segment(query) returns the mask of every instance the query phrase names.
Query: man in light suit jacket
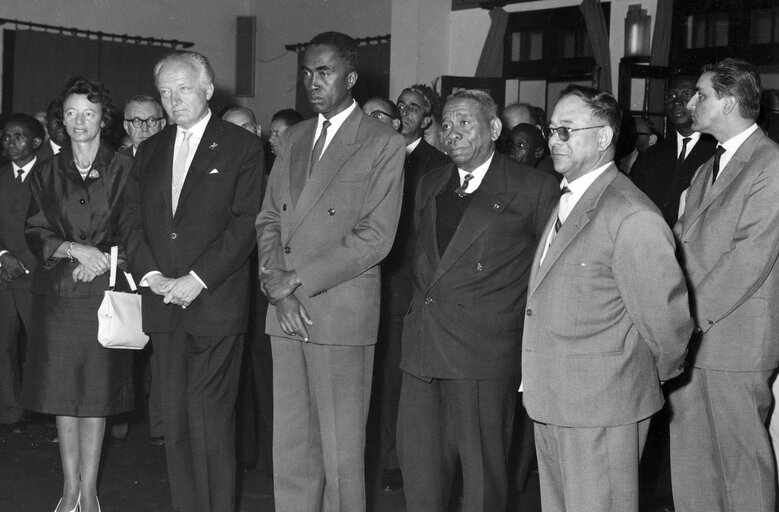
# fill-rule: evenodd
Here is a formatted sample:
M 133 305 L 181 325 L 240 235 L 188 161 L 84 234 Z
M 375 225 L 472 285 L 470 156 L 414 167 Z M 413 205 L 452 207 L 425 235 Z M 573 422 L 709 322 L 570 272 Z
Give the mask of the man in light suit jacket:
M 683 262 L 690 288 L 697 336 L 691 349 L 692 363 L 687 384 L 671 393 L 671 465 L 675 507 L 679 512 L 765 512 L 775 510 L 775 466 L 765 422 L 772 401 L 769 379 L 779 364 L 779 270 L 776 266 L 779 244 L 779 146 L 764 135 L 755 122 L 759 114 L 760 78 L 754 66 L 731 58 L 706 68 L 688 105 L 692 112 L 694 129 L 713 135 L 719 143 L 714 157 L 701 167 L 691 185 L 684 214 L 674 228 L 682 249 Z
M 620 124 L 620 112 L 614 96 L 587 87 L 569 86 L 562 94 L 552 113 L 548 139 L 556 170 L 563 175 L 561 202 L 549 219 L 535 257 L 529 283 L 523 339 L 522 364 L 525 408 L 535 424 L 542 504 L 544 511 L 638 511 L 638 466 L 651 417 L 664 403 L 659 383 L 678 375 L 692 328 L 683 274 L 676 260 L 673 235 L 655 206 L 613 164 L 615 142 Z
M 143 298 L 143 329 L 152 336 L 159 359 L 167 461 L 173 508 L 177 511 L 221 512 L 235 510 L 235 479 L 234 414 L 244 334 L 248 323 L 249 261 L 254 244 L 253 224 L 260 207 L 264 156 L 258 138 L 243 129 L 214 117 L 207 105 L 214 91 L 212 67 L 203 55 L 188 51 L 173 51 L 155 65 L 155 80 L 164 108 L 174 124 L 141 143 L 134 162 L 139 185 L 130 189 L 126 211 L 136 225 L 128 242 L 128 262 L 137 279 L 151 289 Z
M 302 75 L 308 99 L 318 118 L 294 125 L 283 133 L 261 212 L 256 223 L 262 285 L 270 301 L 265 331 L 271 335 L 274 383 L 273 444 L 275 505 L 277 512 L 365 511 L 364 455 L 365 434 L 379 316 L 380 280 L 379 263 L 391 248 L 400 210 L 403 181 L 403 138 L 390 127 L 362 112 L 350 95 L 357 78 L 355 40 L 343 34 L 328 31 L 313 38 L 302 59 Z
M 526 289 L 533 254 L 559 193 L 553 177 L 518 164 L 495 151 L 495 143 L 502 130 L 495 103 L 485 92 L 464 90 L 450 96 L 443 110 L 444 143 L 454 162 L 423 176 L 417 189 L 415 213 L 416 248 L 413 263 L 413 299 L 404 323 L 401 365 L 403 372 L 398 419 L 398 447 L 408 512 L 445 512 L 458 456 L 463 470 L 463 509 L 470 512 L 504 510 L 507 504 L 508 482 L 506 461 L 510 445 L 520 362 L 521 336 Z

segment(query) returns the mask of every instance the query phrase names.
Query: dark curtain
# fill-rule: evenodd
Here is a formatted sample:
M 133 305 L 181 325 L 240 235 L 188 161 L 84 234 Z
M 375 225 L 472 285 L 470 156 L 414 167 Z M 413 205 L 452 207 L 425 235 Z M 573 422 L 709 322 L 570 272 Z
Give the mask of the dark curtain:
M 667 67 L 669 63 L 671 40 L 671 35 L 673 20 L 673 0 L 658 0 L 655 26 L 652 41 L 652 47 L 650 59 L 650 65 L 663 66 Z M 649 111 L 659 112 L 663 110 L 666 85 L 665 80 L 649 79 L 649 96 L 645 102 Z
M 28 30 L 20 30 L 15 33 L 13 44 L 12 70 L 4 69 L 5 73 L 12 72 L 11 91 L 4 89 L 4 106 L 10 105 L 11 111 L 32 113 L 46 109 L 50 101 L 58 95 L 69 78 L 79 75 L 100 80 L 110 89 L 115 104 L 120 111 L 127 100 L 137 94 L 157 95 L 153 80 L 153 65 L 160 57 L 171 50 L 166 47 L 95 40 L 82 37 Z
M 503 64 L 504 42 L 509 16 L 504 9 L 497 7 L 490 11 L 491 23 L 475 73 L 475 77 L 503 77 Z
M 599 73 L 597 77 L 598 88 L 603 91 L 611 92 L 612 88 L 611 81 L 611 71 L 608 29 L 602 9 L 600 0 L 583 0 L 579 7 L 583 15 Z
M 389 90 L 390 46 L 390 41 L 377 42 L 360 45 L 357 67 L 358 79 L 352 91 L 352 95 L 359 104 L 374 96 L 388 98 Z M 297 76 L 296 98 L 295 109 L 306 119 L 314 116 L 307 99 L 300 73 Z M 298 71 L 300 68 L 305 50 L 300 50 L 298 54 Z

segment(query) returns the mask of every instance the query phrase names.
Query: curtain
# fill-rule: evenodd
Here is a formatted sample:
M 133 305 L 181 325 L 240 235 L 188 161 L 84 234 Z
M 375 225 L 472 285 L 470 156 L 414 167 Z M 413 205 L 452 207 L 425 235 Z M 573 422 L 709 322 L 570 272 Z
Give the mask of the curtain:
M 503 8 L 497 7 L 490 10 L 491 25 L 485 41 L 475 74 L 475 77 L 503 77 L 503 64 L 504 42 L 509 16 Z
M 587 30 L 591 43 L 596 63 L 599 69 L 599 74 L 597 78 L 599 90 L 611 92 L 612 88 L 611 75 L 611 63 L 609 45 L 609 35 L 600 0 L 583 0 L 579 7 L 584 17 Z
M 673 11 L 673 0 L 658 0 L 655 26 L 652 41 L 652 46 L 650 60 L 650 65 L 668 66 L 671 38 Z

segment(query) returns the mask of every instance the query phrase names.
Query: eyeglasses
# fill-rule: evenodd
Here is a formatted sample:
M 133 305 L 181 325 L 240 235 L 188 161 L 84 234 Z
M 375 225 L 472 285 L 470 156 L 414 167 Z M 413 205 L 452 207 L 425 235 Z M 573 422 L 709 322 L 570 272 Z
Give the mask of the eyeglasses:
M 586 127 L 578 128 L 570 128 L 562 126 L 553 128 L 554 127 L 549 127 L 544 129 L 544 135 L 547 140 L 549 140 L 553 134 L 557 134 L 561 142 L 565 142 L 569 140 L 571 133 L 582 130 L 586 130 L 605 127 L 605 125 L 599 125 L 597 126 Z
M 376 110 L 368 114 L 372 117 L 380 120 L 382 116 L 384 116 L 392 120 L 396 120 L 396 117 L 381 110 Z
M 676 91 L 672 91 L 667 94 L 665 98 L 665 102 L 671 104 L 679 102 L 686 104 L 690 101 L 690 99 L 694 96 L 695 92 L 691 90 L 686 90 L 678 94 Z
M 131 119 L 124 119 L 125 121 L 130 123 L 136 128 L 141 128 L 145 123 L 148 128 L 153 128 L 156 124 L 164 119 L 164 117 L 160 117 L 156 118 L 155 117 L 151 117 L 143 119 L 136 117 Z
M 401 115 L 407 110 L 413 113 L 417 113 L 423 112 L 423 115 L 428 115 L 428 111 L 423 111 L 423 108 L 417 104 L 411 103 L 398 102 L 397 107 L 398 110 Z

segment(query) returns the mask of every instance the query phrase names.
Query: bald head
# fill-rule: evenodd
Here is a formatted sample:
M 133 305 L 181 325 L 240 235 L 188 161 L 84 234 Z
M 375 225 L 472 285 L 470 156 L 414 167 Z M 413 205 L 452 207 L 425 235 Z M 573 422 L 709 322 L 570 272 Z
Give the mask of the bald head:
M 522 103 L 516 103 L 506 107 L 501 116 L 504 128 L 509 131 L 519 124 L 523 123 L 532 125 L 536 124 L 533 114 L 530 109 L 530 105 Z
M 252 110 L 241 106 L 236 106 L 225 111 L 222 116 L 223 120 L 241 127 L 254 134 L 260 137 L 261 127 L 256 122 L 256 118 Z

